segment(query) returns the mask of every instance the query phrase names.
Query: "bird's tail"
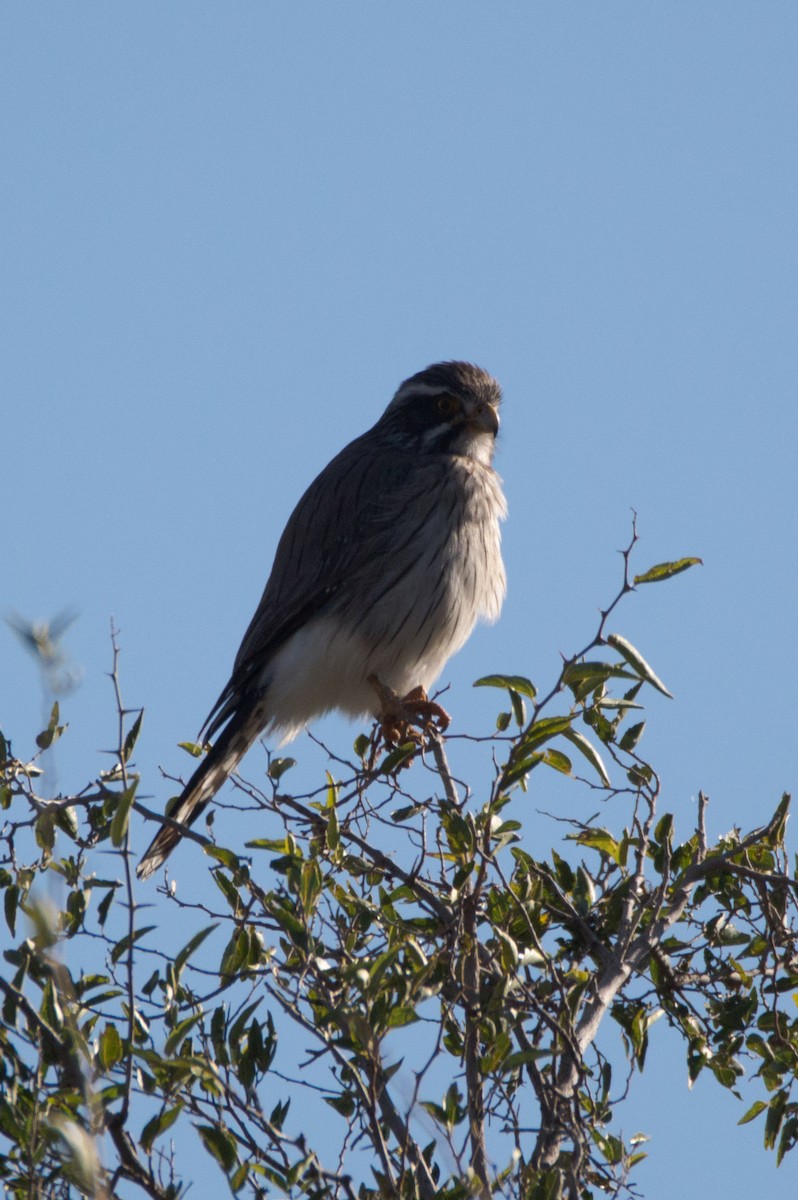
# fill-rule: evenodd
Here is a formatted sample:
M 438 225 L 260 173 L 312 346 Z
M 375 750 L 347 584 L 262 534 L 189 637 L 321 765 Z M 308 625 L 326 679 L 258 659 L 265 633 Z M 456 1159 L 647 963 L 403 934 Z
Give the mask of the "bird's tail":
M 234 716 L 188 781 L 173 811 L 168 814 L 171 819 L 185 827 L 190 827 L 202 813 L 262 731 L 264 725 L 263 714 L 255 707 Z M 137 874 L 140 879 L 146 879 L 163 864 L 182 836 L 182 831 L 171 825 L 163 825 L 152 841 L 137 867 Z

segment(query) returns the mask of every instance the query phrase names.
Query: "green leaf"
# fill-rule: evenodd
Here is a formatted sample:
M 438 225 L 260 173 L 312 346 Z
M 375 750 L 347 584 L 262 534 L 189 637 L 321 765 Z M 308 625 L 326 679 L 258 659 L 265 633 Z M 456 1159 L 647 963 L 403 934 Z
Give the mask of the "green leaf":
M 66 728 L 66 725 L 58 726 L 59 714 L 59 703 L 55 701 L 52 708 L 49 722 L 47 728 L 38 735 L 35 740 L 40 749 L 46 750 L 56 741 L 60 738 Z
M 486 1052 L 479 1061 L 481 1071 L 487 1075 L 501 1068 L 504 1061 L 511 1052 L 511 1044 L 507 1032 L 502 1032 L 485 1047 Z
M 661 563 L 651 567 L 641 575 L 634 576 L 634 585 L 663 581 L 696 565 L 704 565 L 699 557 L 687 557 L 674 561 Z
M 239 1192 L 248 1179 L 250 1168 L 250 1164 L 244 1162 L 230 1176 L 229 1184 L 232 1192 L 235 1193 Z
M 754 1119 L 769 1106 L 766 1101 L 759 1100 L 753 1103 L 744 1115 L 738 1122 L 739 1126 L 747 1123 Z
M 355 740 L 353 747 L 355 753 L 359 758 L 364 759 L 371 745 L 371 739 L 366 733 L 361 733 Z
M 100 927 L 104 926 L 107 916 L 116 891 L 116 885 L 109 888 L 106 894 L 98 906 L 97 914 Z
M 606 829 L 592 829 L 579 834 L 575 838 L 578 844 L 595 849 L 601 854 L 608 855 L 622 866 L 622 853 L 620 845 Z
M 79 831 L 79 825 L 76 811 L 73 806 L 65 806 L 56 808 L 55 820 L 57 827 L 68 836 L 74 840 L 77 836 Z
M 550 1050 L 537 1050 L 532 1049 L 528 1050 L 513 1052 L 503 1059 L 499 1067 L 503 1073 L 509 1072 L 529 1063 L 537 1062 L 547 1057 L 551 1057 L 553 1052 Z
M 279 1130 L 282 1130 L 290 1108 L 291 1101 L 289 1099 L 283 1102 L 278 1101 L 269 1116 L 269 1120 L 272 1125 Z
M 52 852 L 55 842 L 55 810 L 49 805 L 39 815 L 35 823 L 35 837 L 37 845 L 44 851 L 48 853 Z
M 229 1175 L 238 1162 L 235 1152 L 235 1140 L 227 1131 L 219 1126 L 196 1126 L 197 1132 L 202 1139 L 205 1150 L 212 1154 L 225 1173 Z
M 537 694 L 537 690 L 530 680 L 523 676 L 494 674 L 483 677 L 474 682 L 473 687 L 484 687 L 505 688 L 512 692 L 513 691 L 534 700 Z
M 328 850 L 334 854 L 336 850 L 340 847 L 340 830 L 337 810 L 335 806 L 335 801 L 336 793 L 334 788 L 328 788 L 328 801 L 326 806 L 326 810 L 328 814 L 326 834 L 326 842 Z
M 443 1107 L 431 1101 L 422 1101 L 421 1106 L 435 1121 L 445 1129 L 448 1128 L 447 1116 Z
M 185 964 L 193 953 L 218 926 L 218 924 L 212 924 L 196 934 L 175 957 L 174 964 L 175 974 L 179 975 Z
M 391 813 L 391 819 L 396 823 L 401 823 L 411 818 L 424 809 L 424 805 L 415 803 L 396 810 Z
M 654 835 L 654 840 L 658 843 L 670 843 L 673 831 L 673 815 L 669 813 L 665 813 L 656 824 Z
M 525 752 L 530 748 L 561 734 L 567 734 L 571 727 L 573 716 L 560 716 L 543 718 L 532 723 L 525 732 L 518 748 Z
M 335 1109 L 339 1114 L 348 1119 L 352 1117 L 356 1110 L 356 1106 L 351 1094 L 346 1091 L 338 1095 L 323 1097 L 326 1103 Z
M 644 706 L 625 699 L 603 696 L 597 703 L 596 707 L 602 710 L 642 710 Z
M 323 877 L 318 862 L 315 858 L 310 858 L 303 864 L 300 875 L 299 888 L 299 894 L 304 911 L 307 915 L 313 913 L 323 888 Z
M 658 677 L 636 648 L 623 637 L 616 634 L 611 634 L 606 637 L 606 642 L 619 652 L 624 658 L 637 672 L 643 678 L 668 698 L 673 698 L 672 694 Z
M 224 866 L 233 871 L 237 870 L 240 866 L 240 861 L 238 856 L 229 849 L 211 844 L 203 846 L 203 851 L 206 855 L 215 859 Z
M 48 979 L 43 990 L 40 1014 L 46 1023 L 54 1030 L 59 1030 L 63 1028 L 64 1016 L 52 979 Z
M 125 839 L 127 833 L 130 813 L 138 784 L 138 776 L 133 776 L 133 782 L 119 796 L 116 809 L 111 824 L 111 836 L 112 844 L 117 848 L 121 846 Z
M 179 1103 L 172 1108 L 165 1110 L 148 1121 L 141 1133 L 140 1140 L 143 1149 L 149 1154 L 155 1140 L 170 1128 L 176 1121 L 183 1109 L 183 1103 Z
M 16 932 L 16 917 L 20 894 L 20 888 L 16 885 L 12 885 L 6 889 L 4 900 L 5 919 L 13 938 Z
M 554 749 L 548 748 L 543 754 L 543 760 L 547 765 L 564 774 L 569 775 L 572 773 L 572 765 L 570 759 L 564 754 Z
M 645 728 L 646 722 L 642 721 L 628 728 L 624 733 L 619 742 L 619 747 L 622 751 L 631 752 L 635 749 L 640 739 Z
M 495 933 L 499 943 L 500 956 L 503 969 L 508 976 L 514 976 L 518 969 L 519 956 L 517 943 L 509 935 L 497 928 Z
M 563 682 L 572 689 L 577 700 L 583 700 L 591 693 L 602 687 L 611 678 L 632 679 L 636 678 L 629 671 L 615 663 L 608 663 L 596 661 L 577 661 L 568 664 L 563 671 Z
M 274 839 L 270 838 L 258 838 L 250 840 L 245 843 L 246 848 L 250 848 L 281 852 L 282 853 L 286 851 L 288 847 L 287 838 Z
M 519 758 L 517 761 L 509 761 L 505 767 L 500 778 L 499 787 L 500 792 L 506 791 L 510 786 L 524 779 L 543 759 L 543 753 L 535 752 Z
M 112 1024 L 107 1024 L 100 1037 L 98 1047 L 98 1057 L 102 1068 L 106 1070 L 122 1060 L 123 1054 L 123 1044 L 116 1026 Z
M 180 742 L 177 747 L 183 749 L 193 757 L 198 758 L 202 756 L 203 752 L 203 748 L 201 744 L 190 742 Z
M 378 770 L 380 774 L 392 774 L 399 770 L 399 768 L 412 759 L 416 753 L 418 748 L 414 742 L 409 742 L 394 748 L 389 752 L 379 765 Z
M 122 752 L 122 758 L 125 763 L 129 761 L 131 756 L 140 732 L 143 716 L 143 710 L 141 710 L 135 722 L 126 736 Z
M 140 940 L 150 932 L 158 927 L 153 925 L 139 929 L 132 935 L 127 935 L 120 940 L 114 947 L 111 953 L 111 959 L 114 964 L 118 962 L 131 946 Z
M 523 728 L 526 720 L 526 715 L 524 703 L 520 694 L 514 689 L 510 689 L 509 695 L 516 722 L 520 728 Z
M 785 1090 L 780 1090 L 769 1103 L 765 1126 L 764 1144 L 767 1149 L 773 1149 L 784 1115 L 787 1099 Z
M 387 1029 L 402 1027 L 417 1022 L 420 1018 L 412 1006 L 403 1005 L 405 1006 L 392 1006 L 389 1012 L 386 1024 Z
M 768 824 L 766 841 L 769 845 L 780 848 L 783 846 L 784 835 L 792 796 L 788 793 L 784 793 L 780 802 L 773 816 Z
M 640 764 L 631 768 L 627 773 L 627 777 L 634 787 L 639 788 L 643 788 L 650 783 L 653 776 L 651 767 L 646 764 Z
M 247 928 L 241 928 L 234 932 L 223 953 L 218 975 L 223 977 L 235 975 L 248 960 L 250 949 L 250 936 Z
M 268 770 L 268 774 L 271 779 L 276 782 L 289 770 L 296 765 L 296 760 L 290 757 L 274 758 L 270 764 Z
M 611 788 L 611 781 L 600 755 L 589 740 L 571 727 L 562 734 L 580 751 L 597 772 L 605 788 Z
M 237 1017 L 230 1029 L 228 1035 L 228 1044 L 236 1062 L 239 1054 L 239 1042 L 243 1035 L 244 1030 L 249 1023 L 253 1014 L 259 1006 L 261 1001 L 257 1000 L 245 1008 Z
M 203 1013 L 195 1013 L 178 1023 L 176 1027 L 171 1031 L 164 1044 L 164 1053 L 167 1057 L 171 1057 L 177 1050 L 179 1045 L 184 1039 L 188 1033 L 202 1018 Z

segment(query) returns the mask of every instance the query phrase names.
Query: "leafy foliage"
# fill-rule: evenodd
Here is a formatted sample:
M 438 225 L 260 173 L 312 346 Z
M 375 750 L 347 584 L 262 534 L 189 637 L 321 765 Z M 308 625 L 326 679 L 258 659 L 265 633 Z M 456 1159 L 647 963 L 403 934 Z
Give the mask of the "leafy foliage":
M 455 782 L 442 738 L 428 731 L 425 748 L 402 746 L 373 763 L 369 738 L 358 737 L 352 761 L 330 757 L 330 772 L 319 791 L 298 796 L 287 790 L 295 760 L 272 758 L 262 787 L 241 787 L 250 810 L 270 818 L 278 832 L 233 850 L 192 832 L 210 859 L 208 884 L 185 900 L 167 883 L 155 909 L 132 882 L 131 815 L 152 816 L 138 800 L 133 756 L 143 720 L 123 707 L 114 655 L 119 743 L 114 764 L 79 793 L 47 802 L 36 793 L 40 754 L 63 732 L 57 704 L 32 760 L 25 761 L 0 737 L 0 804 L 5 812 L 0 880 L 10 938 L 0 981 L 0 1177 L 12 1198 L 143 1194 L 159 1200 L 178 1198 L 202 1168 L 184 1148 L 193 1137 L 209 1165 L 236 1195 L 334 1197 L 590 1197 L 622 1190 L 644 1152 L 617 1133 L 616 1109 L 645 1063 L 651 1026 L 663 1018 L 683 1040 L 690 1081 L 707 1071 L 727 1090 L 758 1092 L 741 1121 L 764 1119 L 764 1142 L 782 1158 L 798 1140 L 798 1104 L 792 1092 L 798 1064 L 796 881 L 783 848 L 788 797 L 761 828 L 708 844 L 701 797 L 696 830 L 680 842 L 672 815 L 660 812 L 659 775 L 639 754 L 644 688 L 667 690 L 636 647 L 605 630 L 609 616 L 635 583 L 666 581 L 698 560 L 684 559 L 629 577 L 633 539 L 624 556 L 624 582 L 588 647 L 568 660 L 545 695 L 522 675 L 491 675 L 478 682 L 507 696 L 487 745 L 491 782 L 472 791 Z M 615 806 L 601 805 L 604 818 L 572 819 L 549 854 L 533 853 L 523 829 L 532 772 L 549 770 Z M 177 951 L 165 950 L 174 927 L 190 934 Z M 623 1079 L 617 1075 L 613 1030 L 623 1050 Z

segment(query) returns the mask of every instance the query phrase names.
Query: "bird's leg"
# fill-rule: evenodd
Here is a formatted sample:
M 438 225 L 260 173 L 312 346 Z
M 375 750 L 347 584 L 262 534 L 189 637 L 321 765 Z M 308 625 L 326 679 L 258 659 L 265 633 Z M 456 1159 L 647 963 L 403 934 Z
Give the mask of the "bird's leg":
M 430 728 L 442 733 L 448 728 L 451 718 L 447 711 L 439 704 L 429 699 L 424 688 L 420 684 L 400 700 L 402 706 L 412 714 L 415 714 L 417 721 L 425 728 Z
M 380 704 L 379 722 L 382 735 L 387 747 L 399 745 L 409 740 L 422 744 L 422 733 L 412 726 L 444 732 L 450 723 L 450 716 L 439 704 L 429 700 L 423 687 L 418 686 L 402 697 L 372 674 L 367 681 L 377 694 Z

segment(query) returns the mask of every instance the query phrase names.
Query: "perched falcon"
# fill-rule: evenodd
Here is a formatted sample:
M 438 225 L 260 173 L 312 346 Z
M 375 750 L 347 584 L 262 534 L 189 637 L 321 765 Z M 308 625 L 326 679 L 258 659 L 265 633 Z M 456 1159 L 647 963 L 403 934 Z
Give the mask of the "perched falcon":
M 200 733 L 200 741 L 217 739 L 188 782 L 170 816 L 187 827 L 197 819 L 255 740 L 266 731 L 290 739 L 315 718 L 335 708 L 357 719 L 380 714 L 389 698 L 431 687 L 449 658 L 466 642 L 478 618 L 496 619 L 506 590 L 498 524 L 507 511 L 500 481 L 492 467 L 501 393 L 498 383 L 481 368 L 460 361 L 432 365 L 403 382 L 377 423 L 338 454 L 312 483 L 295 508 L 280 539 L 270 577 L 235 660 L 232 674 Z M 138 875 L 145 879 L 163 863 L 180 838 L 178 829 L 163 825 L 138 865 Z

